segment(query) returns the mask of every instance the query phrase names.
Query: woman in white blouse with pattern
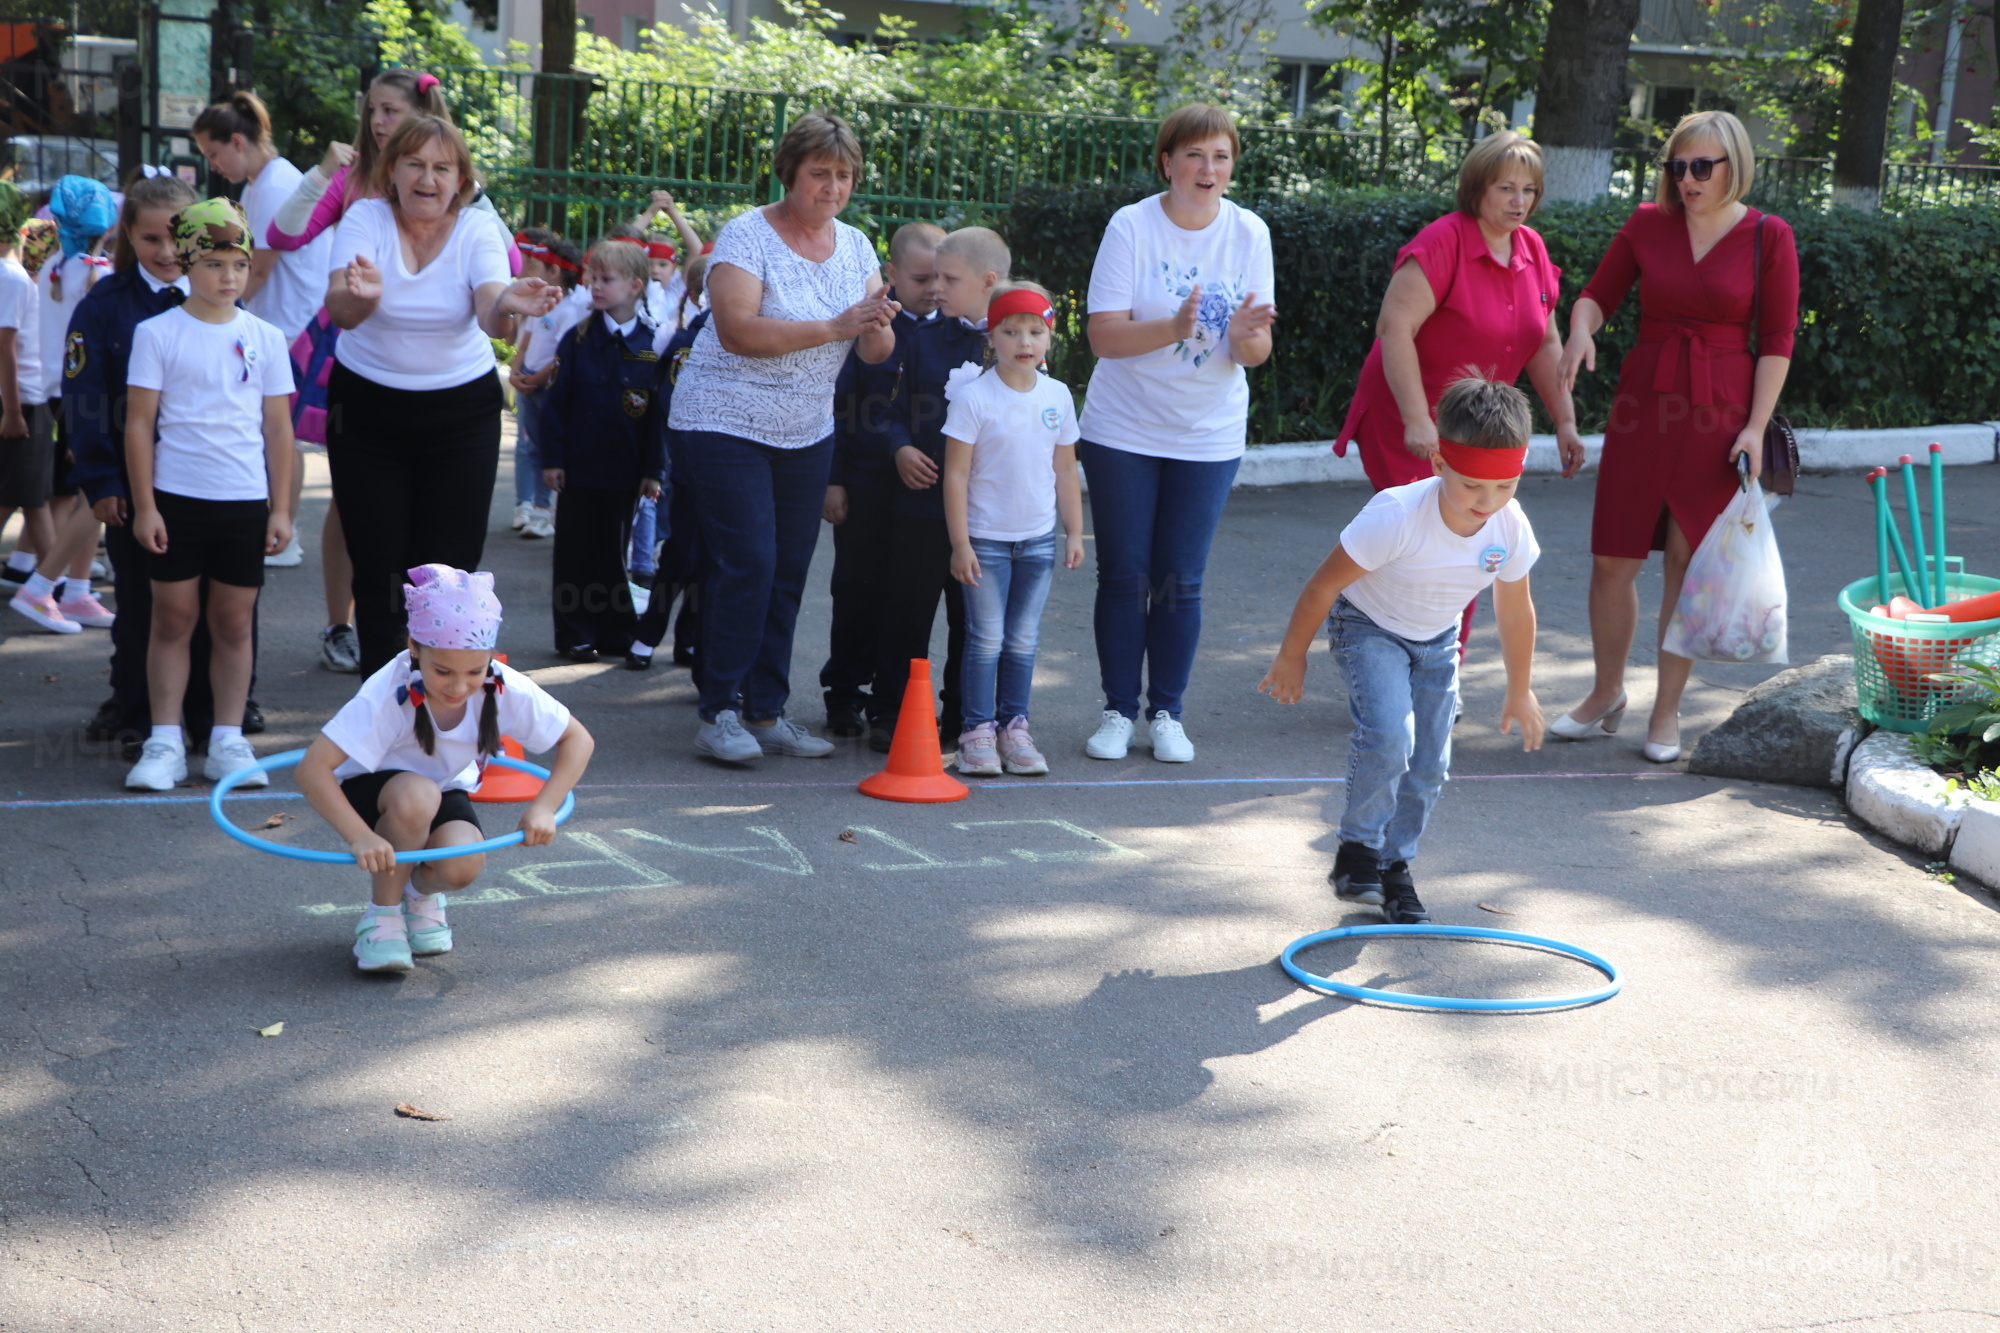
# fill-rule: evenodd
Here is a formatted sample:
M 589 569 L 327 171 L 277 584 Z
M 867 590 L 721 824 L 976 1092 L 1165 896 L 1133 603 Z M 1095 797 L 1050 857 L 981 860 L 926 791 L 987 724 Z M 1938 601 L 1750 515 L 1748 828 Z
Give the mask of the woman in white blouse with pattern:
M 819 528 L 832 450 L 834 381 L 852 345 L 870 364 L 885 360 L 895 348 L 891 322 L 899 307 L 884 290 L 878 257 L 862 232 L 838 221 L 862 167 L 861 145 L 849 124 L 828 112 L 812 112 L 794 121 L 775 150 L 773 171 L 785 191 L 781 200 L 733 219 L 717 237 L 705 280 L 711 315 L 678 374 L 669 421 L 685 472 L 693 484 L 712 572 L 703 576 L 701 647 L 696 662 L 701 723 L 696 752 L 725 762 L 748 763 L 768 754 L 823 757 L 833 746 L 785 718 L 795 621 Z

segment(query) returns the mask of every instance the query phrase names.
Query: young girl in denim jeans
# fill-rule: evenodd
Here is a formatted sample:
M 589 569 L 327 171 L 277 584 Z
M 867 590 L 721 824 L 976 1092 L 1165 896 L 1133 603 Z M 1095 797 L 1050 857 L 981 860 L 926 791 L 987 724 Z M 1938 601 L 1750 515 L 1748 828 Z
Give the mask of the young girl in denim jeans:
M 1444 390 L 1435 416 L 1440 443 L 1430 478 L 1380 491 L 1343 531 L 1335 548 L 1308 581 L 1297 602 L 1275 662 L 1258 687 L 1283 704 L 1299 702 L 1309 646 L 1322 623 L 1346 683 L 1353 727 L 1338 850 L 1329 880 L 1344 901 L 1379 907 L 1391 924 L 1423 923 L 1431 918 L 1415 892 L 1410 864 L 1447 775 L 1458 686 L 1459 623 L 1465 604 L 1491 584 L 1507 681 L 1500 721 L 1502 734 L 1518 723 L 1526 751 L 1541 747 L 1544 717 L 1530 686 L 1536 624 L 1528 579 L 1540 549 L 1515 495 L 1527 451 L 1531 419 L 1527 399 L 1512 385 L 1465 377 Z
M 1079 433 L 1071 390 L 1039 371 L 1051 345 L 1054 314 L 1050 295 L 1034 283 L 999 288 L 987 309 L 988 358 L 983 369 L 968 366 L 952 374 L 948 383 L 943 501 L 953 552 L 950 572 L 963 585 L 966 614 L 962 726 L 956 762 L 960 772 L 972 775 L 1045 774 L 1049 769 L 1028 731 L 1028 710 L 1039 628 L 1055 559 L 1057 516 L 1065 533 L 1063 567 L 1077 569 L 1083 557 L 1080 485 L 1075 448 Z

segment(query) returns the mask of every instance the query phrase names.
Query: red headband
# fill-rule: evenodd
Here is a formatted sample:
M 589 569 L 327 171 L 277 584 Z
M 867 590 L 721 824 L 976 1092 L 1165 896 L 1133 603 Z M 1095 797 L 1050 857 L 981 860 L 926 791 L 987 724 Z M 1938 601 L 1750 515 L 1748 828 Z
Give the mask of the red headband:
M 987 326 L 989 330 L 996 328 L 1006 318 L 1019 314 L 1030 314 L 1042 319 L 1047 326 L 1053 327 L 1055 312 L 1048 298 L 1030 288 L 1016 288 L 991 299 L 987 313 Z
M 1515 448 L 1487 448 L 1470 446 L 1446 439 L 1439 439 L 1439 454 L 1445 464 L 1461 476 L 1481 480 L 1510 480 L 1522 475 L 1528 450 L 1526 445 Z
M 672 245 L 662 242 L 648 242 L 647 247 L 649 259 L 672 261 L 677 258 L 677 251 Z
M 516 234 L 513 239 L 515 247 L 526 257 L 534 259 L 560 271 L 581 273 L 580 266 L 560 256 L 550 248 L 532 241 L 523 234 Z

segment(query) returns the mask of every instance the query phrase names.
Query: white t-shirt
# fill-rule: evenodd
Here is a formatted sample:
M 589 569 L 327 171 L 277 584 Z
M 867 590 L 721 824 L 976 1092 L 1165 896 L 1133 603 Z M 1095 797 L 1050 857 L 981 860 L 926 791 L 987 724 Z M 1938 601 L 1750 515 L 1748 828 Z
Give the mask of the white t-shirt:
M 1058 515 L 1054 465 L 1056 448 L 1075 445 L 1080 435 L 1072 395 L 1065 384 L 1040 374 L 1033 388 L 1023 393 L 1008 386 L 996 371 L 980 372 L 965 366 L 949 375 L 946 392 L 948 406 L 944 430 L 945 437 L 972 443 L 973 455 L 968 482 L 967 523 L 969 537 L 1014 543 L 1043 537 L 1054 531 Z
M 853 340 L 843 340 L 774 357 L 745 357 L 723 350 L 713 319 L 698 334 L 676 381 L 669 422 L 672 429 L 723 433 L 778 448 L 805 448 L 829 437 L 834 430 L 833 387 Z M 760 314 L 768 318 L 807 321 L 830 319 L 866 297 L 868 280 L 879 272 L 880 262 L 863 232 L 837 220 L 834 255 L 821 264 L 799 256 L 772 229 L 761 208 L 754 208 L 723 226 L 711 255 L 710 272 L 725 264 L 747 271 L 762 283 Z
M 1199 231 L 1183 230 L 1168 219 L 1158 195 L 1120 209 L 1108 225 L 1092 270 L 1087 302 L 1090 313 L 1129 311 L 1135 321 L 1173 317 L 1197 283 L 1202 290 L 1192 337 L 1139 357 L 1098 360 L 1088 387 L 1082 429 L 1091 442 L 1135 453 L 1190 461 L 1229 461 L 1245 450 L 1249 396 L 1246 373 L 1228 354 L 1227 326 L 1235 310 L 1253 293 L 1261 304 L 1273 302 L 1275 285 L 1269 231 L 1261 217 L 1225 199 L 1215 220 Z
M 1467 603 L 1496 580 L 1512 582 L 1525 578 L 1541 553 L 1531 525 L 1517 500 L 1511 500 L 1471 536 L 1460 536 L 1445 526 L 1438 495 L 1441 479 L 1436 476 L 1378 492 L 1342 532 L 1338 543 L 1368 573 L 1348 586 L 1343 595 L 1384 629 L 1415 642 L 1426 641 L 1457 625 Z
M 335 230 L 327 229 L 298 251 L 278 251 L 275 266 L 257 292 L 246 304 L 250 312 L 278 328 L 287 338 L 295 339 L 313 319 L 321 305 L 327 288 L 327 256 L 334 244 Z M 273 157 L 242 190 L 241 203 L 257 245 L 263 246 L 272 221 L 304 177 L 300 170 L 282 157 Z
M 497 224 L 462 209 L 441 252 L 417 274 L 407 270 L 392 209 L 382 199 L 358 200 L 344 215 L 328 258 L 328 273 L 346 268 L 357 255 L 366 255 L 382 273 L 383 293 L 375 312 L 356 328 L 342 333 L 337 355 L 341 365 L 375 383 L 402 390 L 434 390 L 459 386 L 493 372 L 496 364 L 489 339 L 477 323 L 474 302 L 479 286 L 511 282 L 505 247 Z
M 286 338 L 274 326 L 241 309 L 229 323 L 210 325 L 178 307 L 139 323 L 134 332 L 127 381 L 131 387 L 160 390 L 154 473 L 154 489 L 181 496 L 218 501 L 261 500 L 269 496 L 263 430 L 264 399 L 291 394 L 295 388 Z
M 39 311 L 40 294 L 34 280 L 17 260 L 10 257 L 0 262 L 0 328 L 15 330 L 15 358 L 18 390 L 22 405 L 42 404 L 47 398 L 41 355 L 42 332 Z
M 527 348 L 521 358 L 522 369 L 527 373 L 536 373 L 548 366 L 554 359 L 560 342 L 564 335 L 587 316 L 591 308 L 591 291 L 587 284 L 579 283 L 548 313 L 525 322 L 524 327 L 530 334 Z
M 39 337 L 39 361 L 44 370 L 42 387 L 45 395 L 59 397 L 69 324 L 76 308 L 94 284 L 94 278 L 108 275 L 108 269 L 90 264 L 82 254 L 64 258 L 59 250 L 50 255 L 35 277 L 38 295 Z M 60 270 L 62 296 L 56 297 L 54 279 Z
M 473 693 L 457 726 L 448 731 L 434 724 L 434 753 L 426 754 L 415 735 L 415 709 L 406 692 L 413 672 L 410 655 L 404 651 L 364 681 L 357 693 L 321 730 L 348 758 L 334 770 L 338 780 L 389 770 L 406 770 L 435 781 L 442 790 L 473 790 L 480 781 L 478 742 L 480 716 L 485 704 L 484 690 Z M 518 741 L 529 754 L 553 749 L 569 725 L 570 711 L 523 674 L 496 662 L 502 685 L 496 697 L 499 732 Z

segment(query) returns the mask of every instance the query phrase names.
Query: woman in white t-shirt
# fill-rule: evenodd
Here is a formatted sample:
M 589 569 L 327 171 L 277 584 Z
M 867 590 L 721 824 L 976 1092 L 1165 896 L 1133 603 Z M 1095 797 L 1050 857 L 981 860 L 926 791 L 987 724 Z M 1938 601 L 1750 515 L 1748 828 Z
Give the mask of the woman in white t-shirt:
M 712 317 L 697 336 L 675 382 L 669 422 L 697 497 L 703 538 L 714 570 L 703 578 L 697 753 L 738 764 L 772 753 L 815 757 L 831 753 L 832 745 L 785 718 L 794 625 L 819 528 L 832 450 L 834 381 L 852 345 L 865 362 L 880 363 L 895 349 L 891 322 L 899 307 L 884 290 L 878 257 L 863 233 L 838 221 L 862 166 L 861 146 L 849 124 L 828 112 L 812 112 L 793 122 L 776 149 L 772 170 L 785 189 L 782 200 L 736 217 L 718 235 L 706 279 Z
M 328 388 L 328 451 L 334 492 L 355 574 L 356 624 L 364 676 L 386 664 L 404 645 L 403 570 L 433 561 L 470 569 L 480 563 L 498 460 L 502 395 L 490 338 L 513 339 L 518 319 L 541 315 L 558 301 L 561 290 L 535 277 L 512 282 L 499 228 L 464 211 L 478 185 L 464 139 L 452 124 L 434 116 L 407 118 L 390 138 L 376 168 L 378 197 L 359 201 L 346 212 L 335 237 L 325 306 L 343 334 Z
M 1261 218 L 1223 198 L 1241 145 L 1227 111 L 1196 103 L 1169 114 L 1156 138 L 1156 162 L 1168 189 L 1116 212 L 1099 247 L 1089 287 L 1089 340 L 1098 360 L 1086 394 L 1079 453 L 1089 485 L 1098 563 L 1095 633 L 1106 705 L 1099 728 L 1085 746 L 1090 757 L 1123 759 L 1139 713 L 1143 674 L 1154 758 L 1185 763 L 1195 755 L 1179 719 L 1200 633 L 1202 581 L 1211 540 L 1245 448 L 1249 395 L 1245 368 L 1262 364 L 1271 354 L 1274 280 L 1269 232 Z
M 257 245 L 243 304 L 249 312 L 281 331 L 287 348 L 313 320 L 319 308 L 332 234 L 323 233 L 299 250 L 280 251 L 266 247 L 262 241 L 280 208 L 291 198 L 304 174 L 275 151 L 267 108 L 253 92 L 239 91 L 203 110 L 192 126 L 193 141 L 214 172 L 242 188 L 240 203 Z M 268 562 L 280 566 L 296 565 L 303 557 L 297 528 L 287 548 Z M 291 514 L 298 516 L 304 478 L 303 465 L 292 468 Z

